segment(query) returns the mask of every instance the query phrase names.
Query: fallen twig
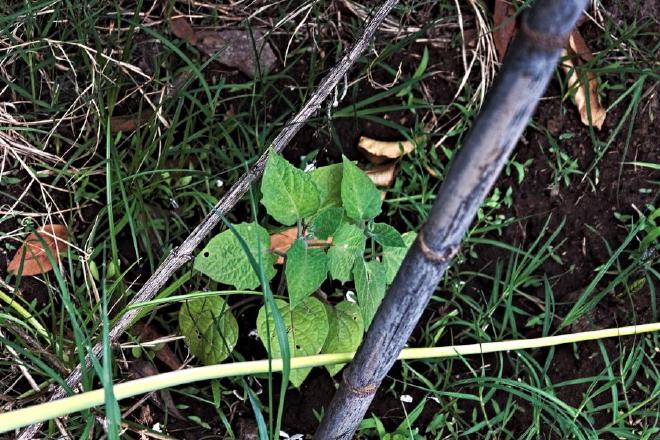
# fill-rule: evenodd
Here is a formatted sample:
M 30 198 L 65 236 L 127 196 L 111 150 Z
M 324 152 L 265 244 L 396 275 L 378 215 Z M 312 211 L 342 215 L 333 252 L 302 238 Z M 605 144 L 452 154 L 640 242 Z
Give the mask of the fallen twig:
M 183 242 L 179 247 L 173 249 L 167 257 L 134 297 L 128 305 L 151 300 L 160 289 L 175 272 L 191 259 L 195 249 L 215 227 L 221 218 L 219 214 L 226 215 L 247 191 L 252 183 L 260 177 L 263 172 L 269 153 L 268 148 L 256 162 L 230 189 Z M 272 142 L 270 148 L 276 152 L 282 151 L 307 120 L 314 114 L 350 68 L 365 51 L 377 29 L 399 0 L 385 0 L 383 4 L 365 24 L 361 35 L 352 47 L 348 49 L 337 65 L 331 69 L 299 112 L 290 119 L 282 130 Z M 133 309 L 125 313 L 109 331 L 110 342 L 116 341 L 131 324 L 139 313 L 139 309 Z M 67 378 L 67 384 L 74 389 L 80 382 L 82 377 L 82 366 L 78 365 Z M 21 440 L 32 439 L 43 423 L 37 423 L 26 428 L 17 438 Z M 58 387 L 50 398 L 51 401 L 66 396 L 66 392 L 62 387 Z M 96 344 L 92 350 L 94 355 L 99 356 L 103 348 L 101 344 Z M 90 358 L 88 354 L 87 359 L 88 364 Z

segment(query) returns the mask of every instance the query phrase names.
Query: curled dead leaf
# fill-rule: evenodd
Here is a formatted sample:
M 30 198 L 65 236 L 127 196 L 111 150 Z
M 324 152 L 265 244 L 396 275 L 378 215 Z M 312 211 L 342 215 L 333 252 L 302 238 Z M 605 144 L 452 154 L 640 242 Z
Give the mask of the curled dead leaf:
M 385 164 L 377 165 L 370 169 L 366 171 L 367 176 L 369 177 L 376 186 L 388 188 L 394 183 L 396 170 L 396 162 L 391 162 Z
M 510 0 L 495 0 L 493 16 L 493 41 L 500 61 L 503 59 L 509 44 L 512 39 L 516 27 L 515 12 L 515 7 L 512 5 Z
M 297 238 L 298 231 L 296 226 L 270 235 L 270 250 L 278 256 L 275 264 L 280 265 L 284 263 L 284 256 L 293 243 Z M 326 240 L 307 240 L 308 246 L 313 247 L 324 247 L 332 243 L 332 237 L 330 237 Z
M 60 254 L 66 252 L 68 245 L 66 241 L 68 238 L 68 233 L 67 229 L 64 225 L 54 224 L 49 224 L 40 228 L 35 232 L 28 235 L 21 246 L 7 266 L 7 272 L 14 275 L 18 275 L 20 269 L 20 275 L 25 276 L 32 276 L 46 273 L 53 269 L 50 259 L 46 248 L 55 259 Z
M 369 160 L 374 164 L 378 165 L 393 159 L 397 159 L 413 151 L 416 147 L 415 143 L 408 141 L 397 141 L 393 142 L 381 141 L 362 136 L 361 136 L 358 142 L 358 147 Z
M 598 129 L 601 129 L 606 116 L 606 110 L 603 106 L 597 93 L 598 85 L 598 79 L 594 73 L 580 68 L 583 63 L 591 60 L 593 56 L 586 43 L 576 28 L 569 38 L 569 43 L 567 47 L 562 53 L 565 59 L 562 63 L 562 68 L 568 76 L 567 84 L 570 90 L 574 91 L 573 97 L 580 116 L 581 122 L 587 126 L 592 125 Z
M 188 20 L 183 17 L 178 17 L 170 20 L 170 29 L 172 33 L 178 38 L 185 40 L 192 44 L 196 44 L 198 39 L 195 31 L 191 25 Z
M 112 133 L 121 132 L 132 132 L 152 119 L 154 112 L 149 109 L 138 113 L 121 116 L 114 116 L 110 118 L 110 130 Z

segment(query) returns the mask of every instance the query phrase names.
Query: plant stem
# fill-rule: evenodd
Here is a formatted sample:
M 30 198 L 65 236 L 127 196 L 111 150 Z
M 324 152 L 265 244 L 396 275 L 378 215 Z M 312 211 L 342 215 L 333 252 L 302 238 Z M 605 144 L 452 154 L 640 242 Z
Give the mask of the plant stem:
M 538 0 L 521 21 L 521 27 L 503 62 L 503 66 L 464 144 L 455 158 L 431 210 L 429 218 L 406 256 L 398 273 L 380 307 L 353 361 L 343 375 L 343 380 L 324 416 L 314 438 L 321 439 L 350 439 L 363 418 L 379 386 L 411 334 L 474 218 L 479 207 L 492 187 L 531 116 L 551 77 L 566 41 L 583 10 L 587 0 Z
M 426 348 L 412 348 L 401 350 L 398 360 L 437 359 L 515 350 L 538 348 L 612 337 L 620 337 L 660 331 L 660 322 L 640 325 L 538 338 L 463 345 Z M 283 365 L 281 359 L 272 359 L 270 366 L 268 360 L 250 361 L 191 368 L 151 376 L 114 385 L 113 391 L 117 400 L 184 384 L 213 379 L 259 374 L 281 371 Z M 0 414 L 0 434 L 25 426 L 91 408 L 104 403 L 104 389 L 98 389 L 62 399 L 55 402 L 49 402 Z M 307 368 L 345 363 L 353 359 L 354 353 L 336 353 L 294 358 L 290 359 L 291 368 Z

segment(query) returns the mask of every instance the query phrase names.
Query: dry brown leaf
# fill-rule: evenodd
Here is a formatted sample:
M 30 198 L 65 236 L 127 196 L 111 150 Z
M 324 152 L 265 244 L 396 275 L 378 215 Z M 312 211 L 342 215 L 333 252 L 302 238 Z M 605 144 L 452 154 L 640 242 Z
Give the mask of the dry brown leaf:
M 293 227 L 273 234 L 270 237 L 270 250 L 278 256 L 276 264 L 284 264 L 284 255 L 296 239 L 297 237 L 297 227 Z
M 57 224 L 49 224 L 40 228 L 34 233 L 29 234 L 24 241 L 21 247 L 17 251 L 7 267 L 7 272 L 14 275 L 18 275 L 20 270 L 20 275 L 25 276 L 32 276 L 42 274 L 48 272 L 53 269 L 50 259 L 46 251 L 46 247 L 49 250 L 51 255 L 55 258 L 60 254 L 66 251 L 67 247 L 68 232 L 65 226 Z
M 165 364 L 173 371 L 175 371 L 182 368 L 182 364 L 177 355 L 171 350 L 167 344 L 163 344 L 161 348 L 155 351 L 155 356 Z M 149 342 L 156 341 L 163 338 L 163 335 L 152 326 L 141 322 L 139 322 L 134 325 L 134 330 L 142 342 Z
M 111 117 L 110 122 L 110 130 L 112 133 L 121 132 L 129 132 L 133 131 L 150 120 L 154 116 L 154 112 L 151 110 L 145 110 L 141 112 L 129 115 Z
M 223 31 L 196 31 L 197 42 L 196 47 L 222 64 L 230 67 L 234 67 L 250 77 L 256 77 L 259 71 L 263 73 L 273 69 L 277 60 L 277 57 L 261 31 L 257 30 L 250 32 L 243 30 L 227 30 Z
M 270 250 L 278 256 L 275 264 L 280 265 L 284 263 L 284 255 L 288 250 L 297 238 L 297 227 L 293 227 L 270 235 Z M 332 243 L 332 237 L 330 237 L 326 240 L 307 240 L 308 246 L 313 247 L 324 247 Z
M 367 176 L 371 179 L 373 183 L 377 186 L 388 188 L 394 183 L 396 170 L 396 163 L 394 162 L 384 164 L 375 166 L 372 168 L 366 171 Z
M 511 4 L 510 0 L 495 0 L 495 3 L 493 17 L 493 41 L 500 61 L 503 59 L 509 44 L 512 39 L 516 27 L 515 12 L 515 7 Z
M 403 155 L 408 154 L 414 150 L 416 146 L 412 141 L 399 141 L 391 142 L 381 141 L 362 136 L 361 136 L 358 143 L 358 147 L 369 160 L 374 164 L 378 165 L 391 160 L 400 158 Z
M 590 60 L 593 56 L 586 43 L 577 29 L 570 35 L 568 47 L 563 52 L 563 56 L 567 58 L 562 62 L 562 67 L 568 76 L 568 85 L 569 89 L 574 90 L 574 100 L 579 113 L 581 121 L 584 125 L 589 126 L 590 122 L 588 107 L 590 107 L 592 125 L 598 129 L 601 129 L 606 116 L 606 110 L 602 105 L 599 97 L 597 93 L 598 84 L 598 80 L 595 74 L 590 71 L 585 72 L 581 71 L 580 67 L 582 63 Z M 587 81 L 584 80 L 585 74 Z
M 170 20 L 170 29 L 173 34 L 180 39 L 185 40 L 192 44 L 196 44 L 198 40 L 196 33 L 191 25 L 187 19 L 183 17 L 178 17 Z

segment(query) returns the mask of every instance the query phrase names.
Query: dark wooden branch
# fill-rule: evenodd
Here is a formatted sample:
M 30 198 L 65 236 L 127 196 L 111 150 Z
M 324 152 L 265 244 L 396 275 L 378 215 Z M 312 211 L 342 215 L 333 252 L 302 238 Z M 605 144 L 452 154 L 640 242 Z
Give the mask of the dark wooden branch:
M 523 19 L 520 31 L 508 52 L 502 67 L 483 107 L 440 189 L 427 221 L 407 255 L 397 275 L 377 313 L 353 361 L 344 373 L 343 380 L 315 436 L 316 439 L 350 439 L 361 421 L 385 375 L 389 371 L 417 323 L 474 218 L 479 207 L 490 190 L 529 120 L 552 75 L 568 36 L 586 4 L 586 0 L 538 0 Z
M 192 259 L 194 250 L 212 231 L 218 223 L 222 215 L 226 215 L 244 195 L 252 184 L 262 175 L 268 156 L 267 149 L 250 170 L 237 181 L 178 248 L 173 249 L 167 257 L 130 302 L 129 305 L 148 301 L 153 298 L 175 272 L 186 263 Z M 318 111 L 321 105 L 352 66 L 365 51 L 381 23 L 399 0 L 386 0 L 366 23 L 360 36 L 353 46 L 349 48 L 336 66 L 331 69 L 299 112 L 289 120 L 270 146 L 276 152 L 282 151 L 293 137 L 312 115 Z M 123 315 L 110 331 L 110 341 L 114 342 L 127 330 L 139 313 L 139 309 L 133 309 Z M 82 369 L 79 364 L 67 378 L 67 383 L 74 389 L 82 380 Z M 43 424 L 34 424 L 27 428 L 18 436 L 19 440 L 32 439 Z M 59 386 L 50 398 L 51 401 L 65 397 L 67 392 Z M 100 357 L 102 345 L 98 344 L 93 347 L 94 356 Z M 89 355 L 87 361 L 89 366 Z

